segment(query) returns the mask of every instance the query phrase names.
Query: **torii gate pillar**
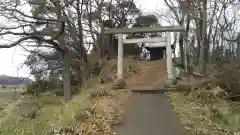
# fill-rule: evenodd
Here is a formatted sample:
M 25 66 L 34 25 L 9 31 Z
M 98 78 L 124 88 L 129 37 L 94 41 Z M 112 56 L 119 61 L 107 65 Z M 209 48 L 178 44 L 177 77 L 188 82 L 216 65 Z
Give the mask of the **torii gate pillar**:
M 123 34 L 119 33 L 121 34 L 118 34 L 118 53 L 117 68 L 117 79 L 119 80 L 123 79 Z
M 174 79 L 173 72 L 172 57 L 171 41 L 171 34 L 170 32 L 166 32 L 166 43 L 167 41 L 166 46 L 166 50 L 167 66 L 167 72 L 168 76 L 167 77 L 166 84 L 172 84 Z

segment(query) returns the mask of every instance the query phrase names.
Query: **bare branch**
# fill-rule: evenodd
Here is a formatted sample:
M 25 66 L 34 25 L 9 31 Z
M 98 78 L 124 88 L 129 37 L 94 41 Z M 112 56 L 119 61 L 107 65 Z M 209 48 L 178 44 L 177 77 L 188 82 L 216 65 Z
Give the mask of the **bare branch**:
M 59 51 L 63 51 L 63 50 L 58 43 L 53 41 L 54 40 L 49 40 L 45 39 L 42 37 L 32 35 L 30 36 L 24 37 L 11 44 L 7 45 L 9 44 L 4 45 L 0 45 L 0 49 L 3 48 L 10 48 L 18 45 L 22 42 L 30 39 L 40 41 L 38 42 L 43 42 L 53 45 L 54 48 Z
M 1 7 L 3 8 L 2 11 L 6 12 L 7 11 L 14 12 L 18 13 L 23 16 L 31 19 L 40 20 L 52 22 L 62 22 L 65 20 L 57 19 L 50 19 L 37 17 L 31 16 L 24 13 L 16 9 L 10 9 L 5 7 Z

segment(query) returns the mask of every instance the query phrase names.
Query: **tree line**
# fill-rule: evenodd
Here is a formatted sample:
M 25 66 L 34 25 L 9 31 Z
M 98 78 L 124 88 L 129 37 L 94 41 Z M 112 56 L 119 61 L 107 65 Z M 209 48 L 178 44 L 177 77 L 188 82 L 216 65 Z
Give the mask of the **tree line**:
M 71 98 L 72 85 L 77 85 L 80 87 L 88 80 L 91 75 L 99 75 L 101 70 L 104 65 L 104 61 L 115 58 L 117 54 L 117 45 L 116 34 L 107 35 L 103 34 L 106 29 L 116 28 L 137 27 L 146 27 L 156 25 L 160 25 L 156 16 L 152 14 L 145 14 L 138 8 L 133 0 L 49 0 L 18 0 L 14 1 L 10 0 L 0 1 L 0 16 L 4 18 L 8 22 L 0 27 L 0 34 L 3 39 L 11 37 L 11 40 L 6 44 L 1 44 L 0 48 L 9 48 L 19 46 L 29 53 L 25 64 L 30 68 L 30 72 L 34 77 L 36 81 L 45 80 L 52 82 L 62 82 L 66 101 Z M 124 51 L 131 55 L 136 55 L 141 49 L 136 45 L 131 45 L 133 46 L 126 47 Z M 141 34 L 129 34 L 127 38 L 138 37 L 154 36 L 143 33 Z
M 224 60 L 227 56 L 233 61 L 237 63 L 240 59 L 240 51 L 239 37 L 236 30 L 239 18 L 239 2 L 235 0 L 164 0 L 165 4 L 168 8 L 165 12 L 158 12 L 150 14 L 145 14 L 138 8 L 133 0 L 27 0 L 6 0 L 0 2 L 0 15 L 7 23 L 0 26 L 0 34 L 2 39 L 8 38 L 7 44 L 0 44 L 0 48 L 9 48 L 19 46 L 29 53 L 25 64 L 30 68 L 31 74 L 35 77 L 36 81 L 41 80 L 46 80 L 52 82 L 61 82 L 66 100 L 71 98 L 72 85 L 77 85 L 80 87 L 93 75 L 99 75 L 104 65 L 104 61 L 116 58 L 117 52 L 117 40 L 114 34 L 107 35 L 103 34 L 106 29 L 117 28 L 144 27 L 158 27 L 162 25 L 158 20 L 163 20 L 173 26 L 180 25 L 185 27 L 185 32 L 175 34 L 175 41 L 173 46 L 178 45 L 180 64 L 188 70 L 194 69 L 198 72 L 203 73 L 208 63 L 218 62 Z M 145 44 L 135 45 L 126 46 L 123 51 L 128 55 L 137 55 L 141 52 L 141 48 Z M 144 33 L 136 34 L 129 34 L 127 38 L 136 38 L 162 36 L 161 32 L 152 34 Z
M 185 31 L 177 35 L 180 56 L 179 57 L 181 65 L 184 65 L 190 68 L 188 70 L 194 69 L 197 72 L 202 73 L 206 70 L 206 65 L 210 63 L 220 63 L 224 61 L 231 61 L 239 64 L 240 55 L 239 36 L 238 32 L 239 26 L 239 15 L 238 11 L 240 7 L 239 2 L 240 1 L 232 0 L 174 0 L 163 0 L 169 9 L 166 13 L 158 12 L 158 16 L 164 20 L 171 25 L 180 25 L 185 27 Z

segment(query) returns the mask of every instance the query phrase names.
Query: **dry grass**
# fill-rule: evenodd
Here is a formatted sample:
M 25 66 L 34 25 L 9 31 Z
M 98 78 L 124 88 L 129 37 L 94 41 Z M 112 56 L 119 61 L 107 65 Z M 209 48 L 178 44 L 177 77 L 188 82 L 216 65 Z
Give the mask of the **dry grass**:
M 70 101 L 69 102 L 57 105 L 55 104 L 45 104 L 41 106 L 43 107 L 39 110 L 38 114 L 35 119 L 32 119 L 24 118 L 20 115 L 18 111 L 13 111 L 13 113 L 9 115 L 8 119 L 5 120 L 0 126 L 1 131 L 0 129 L 1 134 L 6 135 L 49 135 L 50 133 L 51 132 L 55 130 L 59 130 L 63 127 L 64 127 L 70 123 L 71 123 L 75 115 L 81 110 L 91 105 L 91 103 L 87 100 L 89 93 L 86 91 L 76 96 Z M 17 107 L 16 110 L 18 110 Z
M 123 112 L 124 105 L 128 99 L 130 96 L 131 98 L 131 93 L 128 91 L 122 90 L 124 91 L 110 91 L 105 89 L 105 90 L 91 92 L 90 96 L 88 97 L 92 100 L 92 105 L 84 110 L 85 111 L 81 111 L 75 116 L 74 121 L 74 123 L 72 127 L 64 128 L 61 129 L 59 134 L 63 133 L 69 133 L 70 130 L 72 135 L 78 134 L 83 135 L 115 135 L 115 134 L 112 130 L 113 127 L 122 123 L 123 119 L 123 115 L 124 111 Z
M 106 135 L 115 135 L 115 134 L 111 129 L 116 126 L 122 124 L 123 120 L 123 116 L 124 112 L 123 109 L 126 102 L 131 96 L 131 92 L 123 90 L 121 91 L 110 91 L 112 92 L 106 91 L 102 93 L 112 93 L 110 94 L 103 94 L 106 96 L 100 95 L 95 97 L 94 99 L 95 103 L 93 109 L 94 107 L 94 114 L 91 110 L 92 115 L 86 119 L 84 121 L 81 125 L 81 135 L 97 135 L 101 134 Z
M 82 135 L 99 135 L 99 133 L 106 135 L 111 135 L 116 134 L 110 130 L 114 126 L 121 123 L 122 120 L 123 108 L 124 103 L 132 93 L 124 91 L 113 91 L 102 88 L 98 90 L 86 90 L 78 95 L 77 95 L 69 102 L 65 103 L 60 100 L 56 98 L 52 98 L 48 96 L 44 97 L 28 99 L 28 103 L 31 101 L 37 102 L 41 107 L 37 112 L 35 118 L 23 117 L 21 109 L 17 108 L 8 117 L 2 124 L 0 127 L 0 133 L 4 135 L 54 135 L 58 133 L 68 133 L 73 132 L 69 135 L 74 135 L 78 133 Z M 26 108 L 22 109 L 26 111 Z
M 115 59 L 107 61 L 104 64 L 104 66 L 101 72 L 101 75 L 100 80 L 101 80 L 105 83 L 107 83 L 111 81 L 116 80 L 117 66 L 117 60 L 113 60 Z M 123 65 L 124 80 L 125 79 L 126 79 L 133 75 L 133 74 L 137 74 L 141 69 L 139 67 L 139 61 L 135 60 L 130 57 L 131 58 L 124 58 Z
M 56 104 L 54 105 L 60 104 L 58 105 L 63 104 L 63 100 L 62 97 L 58 96 L 49 96 L 45 95 L 47 96 L 41 96 L 37 99 L 40 104 L 45 104 L 43 105 L 52 104 Z
M 7 85 L 5 89 L 4 90 L 1 86 L 0 91 L 0 123 L 5 120 L 9 113 L 15 108 L 16 104 L 18 104 L 21 100 L 21 96 L 22 90 L 26 87 L 23 85 Z M 16 87 L 16 92 L 15 90 Z
M 5 106 L 9 104 L 9 101 L 13 102 L 19 99 L 18 96 L 19 98 L 22 92 L 17 91 L 15 94 L 10 88 L 9 90 L 7 89 L 5 90 L 0 90 L 0 108 L 2 108 L 7 107 Z
M 184 93 L 169 93 L 170 102 L 173 104 L 175 112 L 177 113 L 181 121 L 184 125 L 186 130 L 189 134 L 196 135 L 236 135 L 240 134 L 240 103 L 238 103 L 228 102 L 224 100 L 219 98 L 215 98 L 209 99 L 210 96 L 209 93 L 203 90 L 204 91 L 198 91 L 192 92 L 188 94 Z
M 190 87 L 191 91 L 179 93 L 169 93 L 170 102 L 173 104 L 175 112 L 177 113 L 181 121 L 184 125 L 189 134 L 196 135 L 240 135 L 240 102 L 233 102 L 229 97 L 233 96 L 235 91 L 239 93 L 238 76 L 239 69 L 234 66 L 230 65 L 226 65 L 217 68 L 215 65 L 208 65 L 207 69 L 208 73 L 204 76 L 205 82 L 198 83 L 201 85 L 193 86 Z M 185 88 L 178 87 L 180 91 Z M 193 87 L 196 89 L 198 90 L 193 90 Z M 188 80 L 187 84 L 190 82 Z

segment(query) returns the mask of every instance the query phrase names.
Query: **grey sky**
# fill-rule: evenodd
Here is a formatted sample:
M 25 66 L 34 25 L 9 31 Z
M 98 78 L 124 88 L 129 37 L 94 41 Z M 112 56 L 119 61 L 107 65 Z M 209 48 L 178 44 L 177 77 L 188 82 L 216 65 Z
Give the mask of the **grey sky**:
M 27 57 L 23 56 L 27 54 L 19 47 L 13 47 L 15 48 L 7 49 L 0 49 L 0 75 L 3 74 L 13 76 L 21 76 L 25 77 L 29 76 L 27 68 L 22 68 L 19 70 L 18 71 L 18 67 L 20 67 L 22 63 L 26 58 Z M 158 9 L 163 8 L 164 4 L 164 1 L 162 0 L 135 0 L 138 7 L 146 12 L 154 12 Z

